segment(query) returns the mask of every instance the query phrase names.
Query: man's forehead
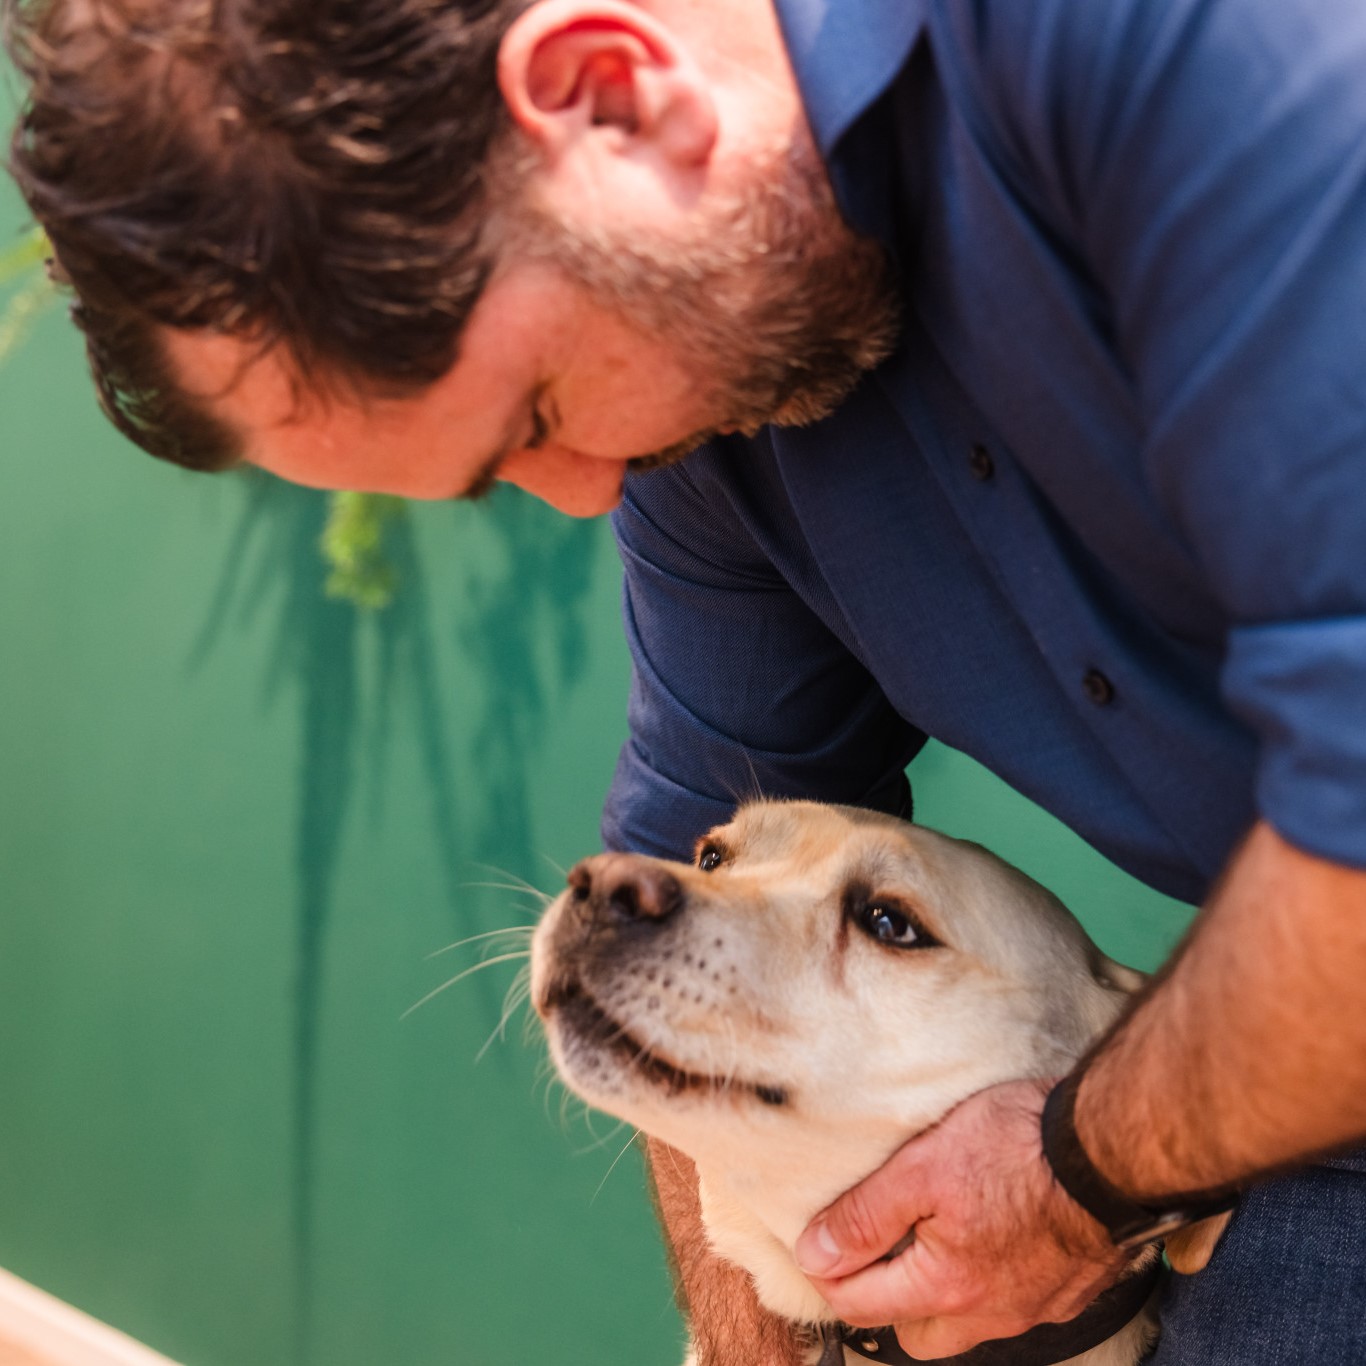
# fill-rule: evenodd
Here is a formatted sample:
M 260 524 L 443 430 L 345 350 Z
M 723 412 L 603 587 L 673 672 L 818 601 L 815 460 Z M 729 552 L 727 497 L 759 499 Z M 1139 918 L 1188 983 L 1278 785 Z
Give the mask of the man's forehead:
M 340 409 L 348 422 L 360 418 L 379 425 L 415 407 L 411 398 L 387 398 L 364 393 L 358 387 L 322 374 L 304 373 L 286 344 L 213 331 L 165 328 L 160 335 L 173 376 L 187 395 L 247 434 L 301 424 L 318 425 Z M 551 330 L 564 330 L 573 320 L 560 301 L 567 284 L 560 272 L 538 265 L 497 277 L 489 283 L 466 324 L 453 369 L 424 392 L 442 396 L 444 406 L 483 427 L 500 403 L 519 395 L 535 365 L 531 354 L 544 348 Z M 491 442 L 505 425 L 507 414 L 500 411 L 486 436 Z
M 193 401 L 234 433 L 241 460 L 294 483 L 323 488 L 380 488 L 376 479 L 401 443 L 402 425 L 407 419 L 396 402 L 371 402 L 341 384 L 330 385 L 303 374 L 285 345 L 263 346 L 257 342 L 214 332 L 168 331 L 165 335 L 166 354 L 176 381 Z
M 496 467 L 523 435 L 525 404 L 517 401 L 509 368 L 500 373 L 495 361 L 470 366 L 458 361 L 447 374 L 416 393 L 392 396 L 371 394 L 345 381 L 304 373 L 286 344 L 263 345 L 252 339 L 214 332 L 166 329 L 161 339 L 172 378 L 188 399 L 231 430 L 243 460 L 298 485 L 394 493 L 417 498 L 449 498 L 482 491 L 492 484 Z

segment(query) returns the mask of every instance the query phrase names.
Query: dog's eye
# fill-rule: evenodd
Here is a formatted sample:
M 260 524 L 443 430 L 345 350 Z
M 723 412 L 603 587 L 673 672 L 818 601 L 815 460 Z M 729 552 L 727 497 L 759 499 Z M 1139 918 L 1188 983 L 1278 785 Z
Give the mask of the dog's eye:
M 705 844 L 699 852 L 697 859 L 697 864 L 700 870 L 707 872 L 713 871 L 721 865 L 724 860 L 724 852 L 719 846 L 712 844 Z
M 880 943 L 900 947 L 912 947 L 928 941 L 903 913 L 893 908 L 877 903 L 871 903 L 863 908 L 860 914 L 860 925 L 870 936 Z

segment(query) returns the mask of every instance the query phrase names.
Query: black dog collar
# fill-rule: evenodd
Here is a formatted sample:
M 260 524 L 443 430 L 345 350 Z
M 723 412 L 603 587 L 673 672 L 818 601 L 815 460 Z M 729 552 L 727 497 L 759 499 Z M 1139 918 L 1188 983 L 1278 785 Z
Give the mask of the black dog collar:
M 1092 1349 L 1118 1333 L 1138 1314 L 1163 1277 L 1163 1267 L 1159 1258 L 1147 1269 L 1118 1282 L 1095 1300 L 1081 1315 L 1067 1322 L 1041 1324 L 1016 1337 L 985 1342 L 963 1353 L 935 1360 L 934 1366 L 1053 1366 Z M 868 1360 L 892 1366 L 917 1366 L 917 1360 L 904 1351 L 891 1327 L 867 1331 L 838 1324 L 821 1326 L 824 1349 L 819 1366 L 842 1366 L 841 1349 L 846 1348 Z

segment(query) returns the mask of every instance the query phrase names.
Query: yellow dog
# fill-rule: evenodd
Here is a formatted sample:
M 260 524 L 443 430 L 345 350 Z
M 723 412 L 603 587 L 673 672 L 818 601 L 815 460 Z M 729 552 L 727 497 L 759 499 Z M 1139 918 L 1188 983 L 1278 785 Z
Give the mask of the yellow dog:
M 805 802 L 759 802 L 702 839 L 694 865 L 609 853 L 579 863 L 535 933 L 531 990 L 561 1076 L 581 1097 L 686 1153 L 698 1166 L 703 1217 L 713 1249 L 749 1272 L 764 1306 L 811 1330 L 813 1363 L 897 1360 L 895 1342 L 833 1327 L 834 1313 L 798 1268 L 791 1251 L 810 1218 L 970 1094 L 1005 1080 L 1061 1075 L 1115 1018 L 1145 979 L 1101 954 L 1069 912 L 1043 887 L 981 848 L 883 815 Z M 1151 1294 L 1140 1292 L 1131 1317 L 1100 1344 L 1067 1359 L 1079 1366 L 1134 1366 L 1156 1333 Z M 1182 1269 L 1194 1269 L 1213 1243 L 1192 1244 Z M 1135 1262 L 1135 1276 L 1156 1260 L 1150 1250 Z

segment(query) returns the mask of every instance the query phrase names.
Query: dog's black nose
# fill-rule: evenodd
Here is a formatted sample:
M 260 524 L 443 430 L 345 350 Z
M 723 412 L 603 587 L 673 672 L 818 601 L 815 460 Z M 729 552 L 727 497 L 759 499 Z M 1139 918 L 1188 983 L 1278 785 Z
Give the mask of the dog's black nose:
M 683 905 L 683 889 L 675 876 L 666 868 L 651 860 L 629 854 L 604 854 L 583 860 L 570 870 L 567 880 L 575 901 L 585 905 L 590 912 L 612 914 L 624 920 L 662 922 L 676 913 Z

